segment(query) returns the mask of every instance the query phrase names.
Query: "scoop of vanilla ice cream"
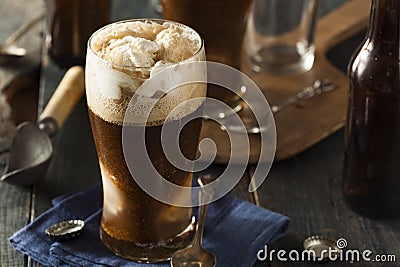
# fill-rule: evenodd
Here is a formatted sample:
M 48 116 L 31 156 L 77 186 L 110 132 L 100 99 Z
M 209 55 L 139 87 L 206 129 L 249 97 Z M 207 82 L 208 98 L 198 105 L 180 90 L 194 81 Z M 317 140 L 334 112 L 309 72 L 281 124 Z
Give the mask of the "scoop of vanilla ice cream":
M 182 61 L 193 56 L 200 47 L 200 43 L 197 37 L 190 31 L 183 27 L 166 22 L 162 24 L 149 22 L 136 21 L 122 25 L 117 24 L 106 30 L 92 42 L 92 50 L 99 56 L 109 62 L 119 67 L 151 67 L 155 66 L 157 62 L 164 62 L 161 64 L 176 63 Z
M 130 36 L 139 37 L 149 40 L 154 40 L 158 33 L 166 28 L 162 25 L 157 23 L 153 23 L 138 21 L 133 21 L 128 23 L 117 23 L 108 28 L 102 29 L 101 34 L 95 35 L 92 41 L 92 48 L 95 52 L 101 56 L 102 52 L 106 49 L 111 40 L 116 39 L 116 40 L 121 39 L 126 36 Z
M 185 84 L 187 80 L 191 78 L 195 81 L 203 81 L 206 71 L 193 66 L 189 67 L 179 63 L 205 60 L 204 50 L 201 50 L 202 41 L 198 34 L 186 26 L 169 22 L 136 21 L 126 22 L 112 24 L 96 32 L 92 37 L 86 65 L 86 87 L 88 106 L 96 115 L 109 122 L 122 125 L 127 113 L 131 112 L 131 116 L 127 120 L 131 123 L 145 123 L 149 125 L 158 125 L 181 103 L 173 114 L 173 119 L 182 117 L 197 109 L 200 104 L 192 102 L 184 104 L 186 100 L 198 97 L 206 97 L 206 83 Z M 154 97 L 161 97 L 153 109 Z M 134 104 L 132 109 L 127 110 L 132 99 Z M 175 84 L 184 84 L 179 86 L 175 89 Z M 203 52 L 197 54 L 198 50 Z
M 155 42 L 143 38 L 141 37 L 125 36 L 121 39 L 114 39 L 110 40 L 109 44 L 103 53 L 103 58 L 119 66 L 132 67 L 150 67 L 154 65 L 157 60 L 159 53 L 161 49 L 161 46 Z
M 198 38 L 196 38 L 187 31 L 184 31 L 184 29 L 175 25 L 169 24 L 169 27 L 159 32 L 156 37 L 155 42 L 162 47 L 161 58 L 165 61 L 174 63 L 182 61 L 188 58 L 193 55 L 196 51 L 194 49 L 199 49 Z

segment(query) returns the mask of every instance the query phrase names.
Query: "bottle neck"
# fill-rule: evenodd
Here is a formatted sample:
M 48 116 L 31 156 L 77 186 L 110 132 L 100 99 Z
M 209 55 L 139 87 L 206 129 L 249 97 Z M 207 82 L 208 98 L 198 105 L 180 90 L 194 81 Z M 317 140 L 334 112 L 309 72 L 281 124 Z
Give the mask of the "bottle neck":
M 400 8 L 400 0 L 372 0 L 371 8 L 371 12 L 369 24 L 368 29 L 368 36 L 370 39 L 374 39 L 382 41 L 391 41 L 399 43 Z

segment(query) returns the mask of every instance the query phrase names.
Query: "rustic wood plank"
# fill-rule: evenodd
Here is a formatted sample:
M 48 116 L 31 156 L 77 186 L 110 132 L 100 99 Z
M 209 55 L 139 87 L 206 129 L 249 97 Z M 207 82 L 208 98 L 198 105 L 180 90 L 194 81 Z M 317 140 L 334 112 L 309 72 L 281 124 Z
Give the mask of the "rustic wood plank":
M 29 219 L 29 210 L 31 203 L 31 187 L 19 187 L 4 183 L 0 183 L 0 260 L 0 266 L 6 266 L 10 267 L 15 266 L 15 267 L 24 266 L 26 262 L 26 258 L 20 253 L 13 249 L 8 242 L 8 238 L 18 230 L 26 225 Z
M 348 242 L 349 248 L 362 250 L 369 249 L 376 253 L 392 253 L 400 256 L 400 243 L 399 220 L 380 221 L 367 219 L 351 211 L 344 201 L 341 192 L 341 181 L 343 154 L 343 131 L 341 130 L 307 151 L 289 160 L 277 163 L 273 167 L 267 179 L 259 190 L 261 206 L 281 213 L 291 217 L 291 225 L 287 236 L 273 243 L 271 248 L 288 250 L 295 249 L 301 252 L 304 239 L 311 235 L 322 235 L 334 238 L 345 238 Z M 288 266 L 283 262 L 279 262 L 275 259 L 271 266 Z M 296 263 L 296 266 L 315 266 L 315 264 L 303 263 Z M 376 266 L 376 263 L 365 263 L 361 266 Z M 350 263 L 341 262 L 339 266 L 350 266 Z M 385 266 L 392 266 L 387 262 Z

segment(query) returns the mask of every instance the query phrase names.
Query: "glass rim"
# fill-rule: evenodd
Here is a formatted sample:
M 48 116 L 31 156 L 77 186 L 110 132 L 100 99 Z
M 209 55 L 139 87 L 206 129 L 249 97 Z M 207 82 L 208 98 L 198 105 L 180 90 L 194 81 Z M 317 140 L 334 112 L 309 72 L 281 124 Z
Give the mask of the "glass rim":
M 198 49 L 188 58 L 184 60 L 178 62 L 170 63 L 169 64 L 173 65 L 185 62 L 197 56 L 200 52 L 204 50 L 204 41 L 202 37 L 199 32 L 192 28 L 184 24 L 177 22 L 169 20 L 153 18 L 138 18 L 134 19 L 130 19 L 113 22 L 106 25 L 98 29 L 92 33 L 88 40 L 87 45 L 87 52 L 92 54 L 98 61 L 102 62 L 106 65 L 117 68 L 115 69 L 136 70 L 140 71 L 147 70 L 151 70 L 154 66 L 147 67 L 135 66 L 129 66 L 116 64 L 101 57 L 94 51 L 91 45 L 93 39 L 98 33 L 116 25 L 121 24 L 138 21 L 145 22 L 155 22 L 162 25 L 164 23 L 169 23 L 177 25 L 181 27 L 186 28 L 197 35 L 200 41 L 200 45 Z

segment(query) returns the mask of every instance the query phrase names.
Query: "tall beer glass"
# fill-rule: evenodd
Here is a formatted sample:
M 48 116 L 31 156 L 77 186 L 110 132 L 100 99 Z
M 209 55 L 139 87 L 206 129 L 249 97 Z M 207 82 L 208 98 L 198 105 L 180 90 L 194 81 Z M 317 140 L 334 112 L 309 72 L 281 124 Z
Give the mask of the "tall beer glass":
M 178 23 L 161 20 L 130 20 L 111 24 L 95 32 L 89 40 L 86 67 L 86 88 L 88 108 L 102 175 L 104 198 L 100 235 L 104 244 L 117 255 L 136 261 L 155 262 L 167 259 L 177 250 L 187 246 L 192 241 L 194 230 L 194 222 L 191 208 L 171 206 L 154 199 L 141 189 L 132 176 L 123 153 L 122 131 L 125 113 L 129 104 L 136 92 L 146 80 L 155 78 L 162 67 L 173 66 L 186 61 L 205 61 L 205 53 L 202 38 L 191 28 Z M 129 127 L 145 127 L 145 139 L 148 157 L 159 174 L 174 184 L 191 187 L 192 173 L 178 168 L 169 162 L 163 151 L 161 139 L 161 129 L 167 124 L 179 127 L 184 118 L 201 109 L 202 105 L 183 105 L 183 109 L 173 119 L 165 120 L 167 115 L 180 104 L 188 100 L 206 96 L 206 83 L 198 83 L 181 86 L 163 95 L 152 110 L 147 121 L 135 120 Z M 188 159 L 195 160 L 201 127 L 201 120 L 195 119 L 186 124 L 180 133 L 179 145 L 182 152 Z M 146 102 L 146 96 L 139 96 L 142 102 Z M 145 157 L 145 155 L 136 155 L 135 157 Z M 138 109 L 138 118 L 142 115 Z M 164 84 L 161 79 L 157 84 Z M 145 179 L 152 179 L 151 175 Z

